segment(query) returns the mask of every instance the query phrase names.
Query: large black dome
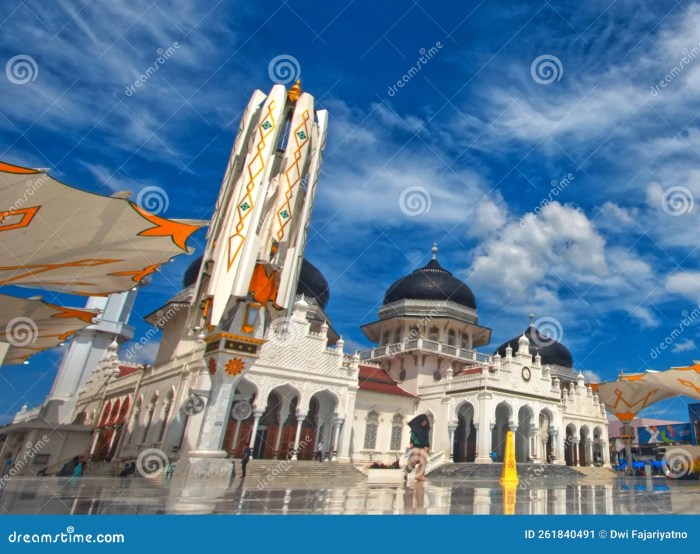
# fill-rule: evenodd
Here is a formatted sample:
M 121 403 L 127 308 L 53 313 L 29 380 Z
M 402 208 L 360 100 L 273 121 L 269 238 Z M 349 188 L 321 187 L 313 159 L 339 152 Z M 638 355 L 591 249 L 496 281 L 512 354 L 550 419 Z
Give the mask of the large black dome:
M 573 368 L 573 362 L 572 354 L 566 346 L 541 333 L 534 325 L 530 325 L 523 333 L 529 341 L 529 352 L 533 356 L 539 353 L 542 365 L 556 365 L 568 368 Z M 508 341 L 497 348 L 495 352 L 504 358 L 508 345 L 512 348 L 514 355 L 518 349 L 518 342 L 522 334 Z
M 324 311 L 329 301 L 330 293 L 328 283 L 319 270 L 304 258 L 303 260 L 296 294 L 303 294 L 306 298 L 314 300 Z M 191 263 L 184 273 L 182 283 L 184 289 L 196 283 L 200 269 L 204 256 L 200 256 Z
M 436 258 L 434 258 L 424 267 L 416 270 L 393 283 L 386 292 L 384 299 L 384 306 L 402 299 L 421 300 L 450 301 L 476 310 L 476 301 L 473 293 L 466 284 L 456 278 L 448 271 L 441 267 Z
M 303 258 L 296 294 L 302 294 L 307 298 L 313 299 L 320 308 L 324 311 L 329 301 L 330 293 L 328 283 L 320 271 L 312 264 Z

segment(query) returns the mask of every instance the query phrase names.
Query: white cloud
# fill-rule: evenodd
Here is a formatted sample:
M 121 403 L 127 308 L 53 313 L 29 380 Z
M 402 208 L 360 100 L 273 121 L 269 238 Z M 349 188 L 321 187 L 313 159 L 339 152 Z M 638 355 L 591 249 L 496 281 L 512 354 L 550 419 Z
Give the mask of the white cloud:
M 672 347 L 672 352 L 679 353 L 697 350 L 697 347 L 695 343 L 692 339 L 683 339 L 675 342 Z
M 668 292 L 675 293 L 692 301 L 700 303 L 700 271 L 678 271 L 668 276 L 665 283 L 665 287 Z
M 583 370 L 582 373 L 584 377 L 586 383 L 599 383 L 604 380 L 595 372 L 591 370 Z

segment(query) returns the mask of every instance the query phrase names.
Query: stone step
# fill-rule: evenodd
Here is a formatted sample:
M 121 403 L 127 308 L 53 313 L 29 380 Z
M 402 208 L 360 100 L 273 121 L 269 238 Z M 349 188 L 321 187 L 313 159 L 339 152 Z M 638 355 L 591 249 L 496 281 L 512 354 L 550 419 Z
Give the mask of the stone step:
M 444 478 L 451 477 L 457 477 L 467 479 L 496 479 L 500 478 L 503 468 L 503 463 L 482 464 L 470 463 L 447 463 L 437 468 L 429 474 L 432 477 Z M 518 473 L 522 478 L 530 475 L 545 478 L 560 478 L 581 477 L 584 475 L 572 467 L 546 464 L 544 465 L 529 463 L 521 463 L 516 465 Z

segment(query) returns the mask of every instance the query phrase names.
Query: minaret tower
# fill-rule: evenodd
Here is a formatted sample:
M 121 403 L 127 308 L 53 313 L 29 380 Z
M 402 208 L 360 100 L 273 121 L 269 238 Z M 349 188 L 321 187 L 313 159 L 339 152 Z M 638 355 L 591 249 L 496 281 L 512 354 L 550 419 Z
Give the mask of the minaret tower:
M 72 423 L 72 419 L 78 392 L 82 389 L 107 352 L 110 345 L 115 339 L 118 345 L 133 338 L 134 329 L 128 323 L 137 292 L 137 288 L 125 292 L 113 294 L 106 297 L 89 297 L 85 308 L 101 310 L 95 323 L 75 333 L 64 356 L 50 392 L 40 412 L 45 420 L 55 424 Z
M 201 378 L 195 389 L 209 391 L 202 417 L 198 442 L 178 468 L 179 475 L 212 476 L 230 474 L 230 463 L 221 463 L 226 454 L 221 448 L 236 384 L 244 372 L 258 358 L 270 321 L 285 316 L 293 301 L 302 262 L 327 133 L 327 111 L 314 109 L 314 97 L 302 91 L 299 80 L 287 91 L 283 85 L 275 85 L 267 95 L 258 90 L 254 92 L 242 117 L 210 227 L 201 270 L 195 286 L 193 308 L 188 316 L 192 333 L 205 342 L 204 361 L 208 370 Z

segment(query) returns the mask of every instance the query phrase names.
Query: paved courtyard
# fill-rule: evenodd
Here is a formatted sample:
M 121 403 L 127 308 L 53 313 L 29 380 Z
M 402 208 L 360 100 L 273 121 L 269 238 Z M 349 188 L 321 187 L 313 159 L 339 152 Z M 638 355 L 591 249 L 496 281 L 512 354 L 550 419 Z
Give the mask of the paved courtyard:
M 696 481 L 668 481 L 663 478 L 616 478 L 603 482 L 570 479 L 553 482 L 535 481 L 517 488 L 514 504 L 504 505 L 504 492 L 497 481 L 474 482 L 457 479 L 429 479 L 424 483 L 370 485 L 365 482 L 351 484 L 340 479 L 328 482 L 281 477 L 263 486 L 251 475 L 245 480 L 233 479 L 229 486 L 213 494 L 192 492 L 185 494 L 170 483 L 157 479 L 84 478 L 76 482 L 55 478 L 15 478 L 10 481 L 0 497 L 0 514 L 501 514 L 508 509 L 517 514 L 700 514 L 700 483 Z

